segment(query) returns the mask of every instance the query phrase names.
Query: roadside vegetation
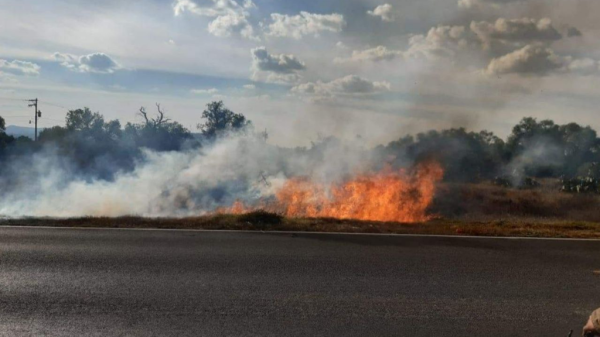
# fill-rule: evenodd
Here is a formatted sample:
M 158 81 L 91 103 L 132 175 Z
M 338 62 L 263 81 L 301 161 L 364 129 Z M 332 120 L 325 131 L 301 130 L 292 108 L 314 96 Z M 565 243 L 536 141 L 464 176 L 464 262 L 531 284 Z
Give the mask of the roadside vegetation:
M 600 239 L 600 213 L 598 209 L 600 197 L 595 195 L 562 193 L 559 188 L 560 181 L 551 179 L 543 180 L 537 189 L 521 189 L 498 186 L 491 183 L 469 184 L 462 183 L 444 184 L 440 187 L 435 201 L 429 213 L 436 214 L 432 220 L 422 223 L 408 224 L 389 222 L 346 220 L 327 218 L 291 218 L 263 211 L 258 211 L 245 214 L 217 214 L 197 217 L 177 218 L 149 218 L 132 216 L 115 218 L 101 217 L 90 217 L 63 219 L 51 218 L 29 218 L 0 220 L 0 226 L 35 226 L 93 228 L 174 229 L 229 230 L 311 232 L 450 235 L 516 237 L 569 238 L 589 238 Z
M 158 103 L 152 112 L 140 107 L 138 123 L 128 123 L 123 127 L 118 120 L 106 121 L 102 115 L 87 108 L 67 111 L 65 125 L 42 130 L 37 143 L 26 137 L 15 138 L 5 133 L 5 122 L 0 116 L 0 197 L 10 201 L 11 192 L 29 196 L 28 183 L 21 171 L 43 154 L 59 158 L 51 163 L 68 169 L 69 177 L 77 177 L 78 181 L 113 182 L 119 174 L 130 172 L 143 163 L 147 151 L 174 153 L 195 150 L 202 157 L 203 149 L 233 133 L 248 133 L 257 137 L 259 146 L 268 147 L 274 158 L 302 158 L 308 171 L 327 161 L 338 151 L 358 151 L 362 159 L 381 167 L 400 168 L 427 160 L 436 160 L 444 169 L 444 181 L 438 187 L 434 201 L 427 211 L 433 219 L 425 223 L 408 224 L 332 219 L 286 218 L 273 213 L 255 212 L 243 215 L 214 215 L 186 218 L 144 218 L 140 217 L 55 219 L 0 219 L 0 225 L 21 225 L 89 227 L 219 229 L 425 234 L 566 237 L 600 237 L 600 138 L 591 127 L 571 123 L 560 125 L 550 120 L 522 119 L 505 141 L 488 131 L 468 131 L 462 128 L 428 132 L 403 137 L 386 145 L 370 148 L 349 149 L 334 137 L 321 137 L 309 147 L 284 148 L 269 144 L 267 132 L 255 134 L 250 121 L 244 115 L 228 110 L 222 102 L 211 102 L 199 115 L 196 134 L 170 119 Z M 255 180 L 270 188 L 269 177 L 281 174 L 287 177 L 298 175 L 297 167 L 281 159 L 267 166 L 272 171 L 259 174 Z M 214 187 L 209 194 L 216 200 L 235 199 L 241 188 L 229 189 Z M 181 200 L 182 207 L 187 207 L 186 200 Z
M 230 230 L 302 232 L 362 233 L 395 234 L 457 235 L 478 236 L 521 237 L 568 238 L 591 238 L 600 239 L 600 224 L 591 222 L 535 219 L 518 219 L 512 218 L 484 221 L 472 221 L 449 219 L 436 219 L 424 223 L 410 224 L 333 219 L 329 218 L 286 218 L 273 214 L 259 212 L 242 215 L 216 215 L 188 218 L 153 218 L 131 217 L 109 218 L 95 217 L 64 219 L 18 219 L 0 220 L 0 226 L 34 226 L 86 228 L 173 229 Z

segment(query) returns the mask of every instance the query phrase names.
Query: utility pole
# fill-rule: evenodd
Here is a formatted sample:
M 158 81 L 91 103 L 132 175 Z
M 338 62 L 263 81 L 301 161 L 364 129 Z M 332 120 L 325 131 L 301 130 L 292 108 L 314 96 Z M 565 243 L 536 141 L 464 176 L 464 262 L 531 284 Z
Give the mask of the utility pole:
M 38 110 L 38 98 L 30 100 L 28 101 L 32 103 L 27 106 L 32 107 L 36 108 L 35 109 L 34 113 L 35 119 L 35 134 L 34 139 L 37 143 L 38 133 L 38 126 L 37 128 L 38 122 L 38 117 L 42 118 L 41 117 L 41 111 Z

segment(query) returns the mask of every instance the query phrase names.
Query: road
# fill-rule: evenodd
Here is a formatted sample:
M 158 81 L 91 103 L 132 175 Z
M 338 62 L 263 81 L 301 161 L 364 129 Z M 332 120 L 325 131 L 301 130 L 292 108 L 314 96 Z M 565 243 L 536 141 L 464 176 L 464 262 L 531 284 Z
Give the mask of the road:
M 0 334 L 7 336 L 396 336 L 566 336 L 570 329 L 580 329 L 590 312 L 600 305 L 600 276 L 592 272 L 600 267 L 600 241 L 524 240 L 429 237 L 221 232 L 20 228 L 0 228 Z

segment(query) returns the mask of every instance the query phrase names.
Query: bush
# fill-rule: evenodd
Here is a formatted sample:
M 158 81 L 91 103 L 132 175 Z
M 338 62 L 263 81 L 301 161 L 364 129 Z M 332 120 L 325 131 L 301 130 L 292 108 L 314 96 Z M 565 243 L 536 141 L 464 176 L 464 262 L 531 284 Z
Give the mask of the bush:
M 239 217 L 239 221 L 243 223 L 249 223 L 253 225 L 277 225 L 282 223 L 284 218 L 281 215 L 261 210 L 255 211 L 250 213 L 244 214 Z

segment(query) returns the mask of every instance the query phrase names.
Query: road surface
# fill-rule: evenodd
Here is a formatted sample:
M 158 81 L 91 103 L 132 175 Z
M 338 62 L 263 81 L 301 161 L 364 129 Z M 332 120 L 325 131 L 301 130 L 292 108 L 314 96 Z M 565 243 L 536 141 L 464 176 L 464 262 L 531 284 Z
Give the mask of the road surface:
M 600 305 L 600 276 L 593 273 L 600 268 L 600 241 L 520 240 L 428 237 L 220 232 L 15 228 L 0 228 L 0 334 L 8 336 L 397 336 L 566 336 L 570 329 L 580 329 L 590 312 Z

